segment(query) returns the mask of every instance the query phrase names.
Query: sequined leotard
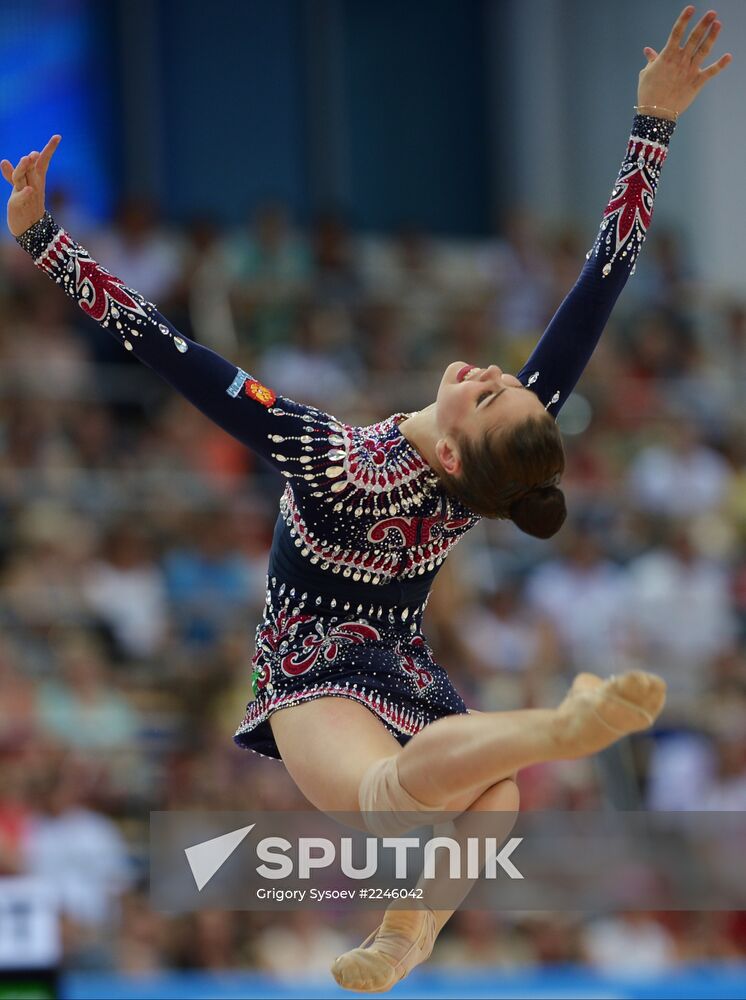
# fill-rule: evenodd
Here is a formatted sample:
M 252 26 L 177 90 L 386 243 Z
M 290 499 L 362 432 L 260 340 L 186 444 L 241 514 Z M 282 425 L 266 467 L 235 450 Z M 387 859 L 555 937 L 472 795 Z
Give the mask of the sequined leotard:
M 180 335 L 152 304 L 98 264 L 47 214 L 17 240 L 40 267 L 89 315 L 221 427 L 269 461 L 287 478 L 269 559 L 265 610 L 257 629 L 252 678 L 253 699 L 234 738 L 241 746 L 270 757 L 281 757 L 267 720 L 273 711 L 314 697 L 337 696 L 355 699 L 375 713 L 402 744 L 435 718 L 468 711 L 445 671 L 435 661 L 422 633 L 422 618 L 432 580 L 451 549 L 480 517 L 444 493 L 434 472 L 398 429 L 407 414 L 398 413 L 368 427 L 355 427 L 313 407 L 284 398 L 208 348 Z M 675 125 L 659 119 L 636 115 L 624 160 L 596 239 L 581 274 L 518 376 L 555 416 L 582 373 L 637 258 L 650 221 L 656 187 Z

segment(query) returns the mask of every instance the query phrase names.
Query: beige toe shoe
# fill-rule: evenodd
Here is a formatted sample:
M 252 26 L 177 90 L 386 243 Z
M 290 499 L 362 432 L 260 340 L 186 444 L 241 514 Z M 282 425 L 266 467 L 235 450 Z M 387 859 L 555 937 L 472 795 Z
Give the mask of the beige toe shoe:
M 575 757 L 594 753 L 610 745 L 621 737 L 651 726 L 665 705 L 666 684 L 659 676 L 641 671 L 631 671 L 605 680 L 595 675 L 584 673 L 577 676 L 570 691 L 558 709 L 562 718 L 562 742 L 566 745 L 569 756 Z
M 434 913 L 429 909 L 416 910 L 388 910 L 381 924 L 360 946 L 338 957 L 331 966 L 332 974 L 339 985 L 346 989 L 361 992 L 386 992 L 406 976 L 414 967 L 427 959 L 431 954 L 437 934 Z

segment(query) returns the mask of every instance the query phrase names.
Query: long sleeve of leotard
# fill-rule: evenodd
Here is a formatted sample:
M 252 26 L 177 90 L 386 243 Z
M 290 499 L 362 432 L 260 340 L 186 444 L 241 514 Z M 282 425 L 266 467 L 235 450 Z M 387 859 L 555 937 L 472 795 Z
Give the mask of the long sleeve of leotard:
M 339 422 L 333 416 L 281 396 L 209 348 L 181 335 L 141 294 L 127 286 L 98 263 L 47 214 L 17 239 L 18 244 L 33 257 L 35 264 L 53 280 L 91 317 L 219 426 L 277 467 L 283 475 L 308 489 L 327 486 L 322 477 L 324 464 L 318 460 L 338 443 Z
M 556 416 L 584 371 L 619 296 L 633 270 L 652 217 L 654 199 L 661 170 L 675 126 L 674 122 L 649 116 L 636 115 L 623 162 L 604 213 L 598 234 L 577 282 L 562 303 L 527 362 L 518 374 L 519 380 L 539 396 L 550 413 Z

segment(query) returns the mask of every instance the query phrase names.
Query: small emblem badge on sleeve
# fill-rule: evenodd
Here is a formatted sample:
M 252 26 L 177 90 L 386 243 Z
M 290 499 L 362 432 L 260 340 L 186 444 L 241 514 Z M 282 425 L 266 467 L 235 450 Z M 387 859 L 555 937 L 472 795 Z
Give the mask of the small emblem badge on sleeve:
M 266 407 L 272 406 L 276 400 L 276 393 L 259 382 L 253 379 L 250 379 L 245 382 L 245 389 L 246 395 L 260 403 Z

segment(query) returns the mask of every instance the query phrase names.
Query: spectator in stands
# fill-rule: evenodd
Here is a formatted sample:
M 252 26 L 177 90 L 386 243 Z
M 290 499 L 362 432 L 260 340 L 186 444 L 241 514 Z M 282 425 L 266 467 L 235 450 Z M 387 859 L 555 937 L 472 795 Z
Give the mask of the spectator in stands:
M 494 325 L 507 339 L 531 338 L 545 327 L 550 318 L 553 294 L 552 268 L 535 217 L 522 209 L 511 213 L 506 219 L 501 237 L 490 249 L 483 259 L 484 273 L 489 277 L 493 290 L 492 310 Z
M 128 520 L 122 520 L 110 529 L 105 538 L 100 555 L 88 568 L 83 585 L 84 592 L 89 606 L 99 620 L 110 630 L 119 658 L 139 660 L 156 657 L 163 646 L 167 635 L 166 585 L 152 545 L 145 531 Z
M 541 564 L 529 577 L 525 594 L 533 607 L 552 621 L 560 637 L 563 659 L 571 674 L 586 670 L 606 677 L 618 669 L 626 627 L 623 604 L 624 588 L 624 573 L 605 553 L 597 533 L 589 527 L 579 525 L 573 530 L 566 530 L 562 554 Z
M 131 287 L 135 287 L 150 301 L 169 303 L 176 288 L 183 263 L 183 238 L 162 225 L 154 203 L 149 198 L 135 196 L 122 199 L 117 207 L 113 225 L 91 235 L 91 246 L 109 261 L 113 273 L 118 275 Z
M 628 482 L 631 499 L 642 511 L 674 518 L 702 513 L 716 509 L 724 500 L 732 474 L 725 459 L 703 441 L 697 426 L 682 416 L 657 428 L 660 443 L 648 445 L 638 453 L 629 469 Z
M 222 514 L 216 518 L 212 512 L 192 516 L 190 530 L 182 545 L 167 552 L 162 561 L 168 595 L 174 617 L 177 636 L 189 646 L 212 645 L 237 616 L 244 618 L 255 575 L 255 568 L 237 544 L 234 526 Z
M 116 689 L 114 678 L 106 668 L 103 650 L 90 634 L 84 633 L 56 637 L 55 646 L 59 660 L 59 673 L 40 684 L 37 705 L 41 727 L 61 744 L 75 749 L 101 751 L 104 760 L 107 752 L 133 752 L 140 725 L 138 715 L 125 696 Z
M 582 940 L 584 953 L 587 961 L 595 969 L 618 977 L 641 976 L 663 972 L 675 964 L 677 958 L 675 941 L 664 925 L 651 914 L 634 912 L 623 912 L 592 921 L 584 927 Z
M 652 550 L 633 559 L 627 568 L 626 591 L 620 602 L 625 609 L 629 632 L 629 650 L 640 664 L 656 664 L 656 669 L 668 684 L 668 712 L 698 711 L 701 696 L 707 688 L 710 664 L 730 647 L 736 635 L 736 621 L 731 605 L 730 584 L 727 566 L 704 550 L 697 537 L 694 524 L 685 522 L 669 531 Z
M 91 967 L 111 964 L 110 935 L 119 918 L 119 899 L 133 878 L 125 840 L 114 821 L 86 804 L 96 781 L 95 766 L 89 760 L 85 763 L 65 755 L 54 756 L 49 754 L 44 779 L 36 791 L 36 814 L 31 823 L 25 848 L 25 871 L 42 879 L 55 895 L 67 922 L 67 946 L 79 963 Z
M 225 243 L 235 320 L 242 343 L 254 350 L 261 349 L 273 343 L 285 343 L 291 338 L 295 313 L 294 304 L 306 295 L 311 275 L 312 264 L 311 255 L 306 238 L 294 228 L 287 206 L 275 201 L 259 205 L 243 229 L 230 235 Z
M 530 608 L 525 602 L 519 580 L 504 579 L 479 603 L 472 603 L 460 619 L 464 645 L 470 658 L 468 666 L 476 679 L 478 703 L 484 710 L 532 707 L 551 702 L 556 692 L 547 690 L 548 683 L 560 660 L 559 642 L 555 626 L 550 618 Z

